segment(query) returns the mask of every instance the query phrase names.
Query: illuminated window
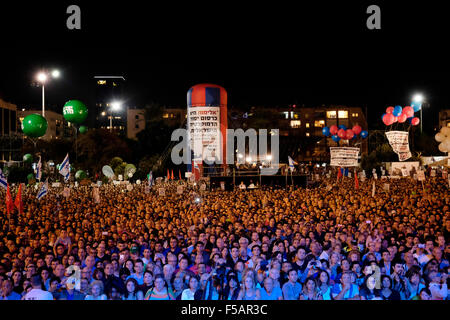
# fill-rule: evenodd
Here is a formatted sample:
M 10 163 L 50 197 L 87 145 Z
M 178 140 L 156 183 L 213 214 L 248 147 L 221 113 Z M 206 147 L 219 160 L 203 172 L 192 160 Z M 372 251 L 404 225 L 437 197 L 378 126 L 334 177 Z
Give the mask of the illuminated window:
M 310 133 L 308 131 L 306 134 L 307 137 L 310 137 Z
M 118 85 L 114 82 L 113 81 L 113 86 L 116 87 Z
M 105 85 L 106 84 L 106 80 L 98 80 L 97 83 L 99 85 Z
M 348 117 L 348 111 L 343 110 L 339 110 L 338 113 L 338 117 L 341 119 L 347 119 Z
M 327 118 L 335 119 L 336 117 L 336 111 L 327 111 Z
M 290 126 L 293 128 L 299 128 L 301 124 L 301 121 L 299 120 L 291 120 L 290 122 Z
M 359 114 L 357 113 L 352 113 L 352 117 L 356 117 L 355 118 L 359 116 Z
M 299 119 L 299 114 L 298 113 L 294 113 L 293 119 L 294 118 L 295 119 Z
M 163 118 L 166 119 L 170 116 L 168 115 L 170 114 L 166 113 L 164 115 L 163 113 Z
M 314 124 L 315 127 L 319 127 L 321 128 L 325 127 L 325 120 L 316 120 Z
M 105 114 L 107 113 L 103 111 L 101 114 L 103 116 L 107 115 Z
M 285 119 L 289 119 L 289 112 L 283 112 L 285 116 Z
M 306 123 L 306 128 L 309 128 L 310 127 L 310 123 Z

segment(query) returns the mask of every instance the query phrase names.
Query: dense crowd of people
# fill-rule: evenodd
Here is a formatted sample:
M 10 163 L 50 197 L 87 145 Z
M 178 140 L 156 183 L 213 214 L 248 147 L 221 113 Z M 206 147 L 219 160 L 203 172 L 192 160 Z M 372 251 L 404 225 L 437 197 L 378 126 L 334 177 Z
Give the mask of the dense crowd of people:
M 94 201 L 91 185 L 71 188 L 70 197 L 63 196 L 60 188 L 53 188 L 38 202 L 35 188 L 27 187 L 23 192 L 24 212 L 8 214 L 3 200 L 0 206 L 0 300 L 319 300 L 448 300 L 450 201 L 448 182 L 440 177 L 428 177 L 423 184 L 409 177 L 395 180 L 376 179 L 376 193 L 372 197 L 372 179 L 361 182 L 356 190 L 353 179 L 344 177 L 338 183 L 335 178 L 321 180 L 320 186 L 308 189 L 298 187 L 200 191 L 187 186 L 182 195 L 176 192 L 178 182 L 168 183 L 164 196 L 159 194 L 157 185 L 149 190 L 142 185 L 134 185 L 132 190 L 120 185 L 104 185 L 100 187 L 100 201 Z M 384 187 L 385 183 L 391 184 L 388 192 Z M 5 193 L 2 189 L 0 199 L 4 199 Z

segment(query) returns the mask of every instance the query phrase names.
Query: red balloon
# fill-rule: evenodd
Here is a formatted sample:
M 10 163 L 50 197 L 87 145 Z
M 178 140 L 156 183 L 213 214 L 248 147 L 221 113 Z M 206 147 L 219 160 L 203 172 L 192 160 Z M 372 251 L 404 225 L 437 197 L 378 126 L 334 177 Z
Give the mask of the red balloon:
M 394 123 L 398 121 L 398 117 L 394 116 L 393 124 Z
M 331 135 L 336 135 L 339 129 L 338 129 L 337 125 L 334 125 L 330 126 L 330 131 Z
M 361 133 L 362 129 L 359 125 L 355 125 L 354 127 L 353 125 L 352 131 L 353 131 L 355 135 L 359 135 Z
M 387 114 L 392 114 L 393 110 L 394 112 L 394 107 L 391 106 L 387 108 L 386 111 Z
M 400 123 L 404 123 L 407 119 L 408 118 L 406 114 L 404 113 L 401 114 L 401 115 L 396 118 L 398 118 L 398 122 Z
M 392 125 L 390 124 L 394 123 L 394 118 L 395 118 L 393 114 L 387 113 L 389 114 L 386 114 L 383 118 L 383 123 L 386 125 Z
M 414 117 L 411 121 L 411 124 L 414 126 L 418 125 L 420 123 L 420 119 L 418 117 Z
M 346 138 L 347 140 L 351 140 L 354 136 L 355 135 L 352 129 L 347 129 L 346 132 Z
M 414 116 L 414 110 L 411 106 L 407 106 L 403 108 L 402 113 L 406 115 L 406 118 L 409 118 Z
M 344 139 L 346 138 L 346 131 L 343 129 L 339 129 L 337 134 L 339 138 Z

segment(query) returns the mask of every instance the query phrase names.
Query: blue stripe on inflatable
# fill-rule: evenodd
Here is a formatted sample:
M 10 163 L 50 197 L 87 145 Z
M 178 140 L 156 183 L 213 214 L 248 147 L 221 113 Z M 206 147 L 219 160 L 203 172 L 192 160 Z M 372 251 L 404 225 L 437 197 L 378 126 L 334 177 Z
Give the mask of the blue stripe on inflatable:
M 205 105 L 208 106 L 219 106 L 220 104 L 220 88 L 207 87 L 206 89 L 205 87 Z

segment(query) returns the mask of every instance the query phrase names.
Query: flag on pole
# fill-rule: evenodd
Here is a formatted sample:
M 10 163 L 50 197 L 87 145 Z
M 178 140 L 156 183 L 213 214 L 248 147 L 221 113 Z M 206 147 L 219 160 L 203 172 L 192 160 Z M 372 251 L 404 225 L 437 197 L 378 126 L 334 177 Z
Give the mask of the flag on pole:
M 359 181 L 358 176 L 356 170 L 354 171 L 355 181 L 355 189 L 359 189 Z
M 342 175 L 342 171 L 341 168 L 338 168 L 337 181 L 339 181 L 339 179 L 340 179 Z
M 182 177 L 180 169 L 179 172 L 179 179 L 182 180 Z
M 349 170 L 350 169 L 346 168 L 344 170 L 344 176 L 347 177 L 348 177 Z
M 172 168 L 171 173 L 171 180 L 174 180 L 174 173 Z
M 36 168 L 36 178 L 39 182 L 40 181 L 42 176 L 41 167 L 42 166 L 41 161 L 41 157 L 39 157 L 39 161 Z
M 45 182 L 42 186 L 39 192 L 38 191 L 37 199 L 39 200 L 48 193 L 48 177 Z
M 70 176 L 70 167 L 69 160 L 69 156 L 68 152 L 65 158 L 61 164 L 60 167 L 59 173 L 64 176 L 64 180 L 67 182 Z
M 19 187 L 18 192 L 15 199 L 14 203 L 20 214 L 24 213 L 23 212 L 22 192 L 22 184 L 19 184 Z
M 0 170 L 0 187 L 4 187 L 2 188 L 7 189 L 7 180 L 3 173 L 1 169 Z
M 151 170 L 148 176 L 148 184 L 150 187 L 153 186 L 153 182 L 154 184 L 152 172 Z
M 375 195 L 376 189 L 375 185 L 375 181 L 373 181 L 372 190 L 372 197 L 376 196 Z
M 167 171 L 167 180 L 170 180 L 170 172 L 168 168 Z
M 12 209 L 13 209 L 14 205 L 10 191 L 9 184 L 7 184 L 6 202 L 6 205 L 7 213 L 10 214 Z
M 294 164 L 298 164 L 289 156 L 288 155 L 289 166 L 289 170 L 290 168 L 291 172 L 295 170 Z

